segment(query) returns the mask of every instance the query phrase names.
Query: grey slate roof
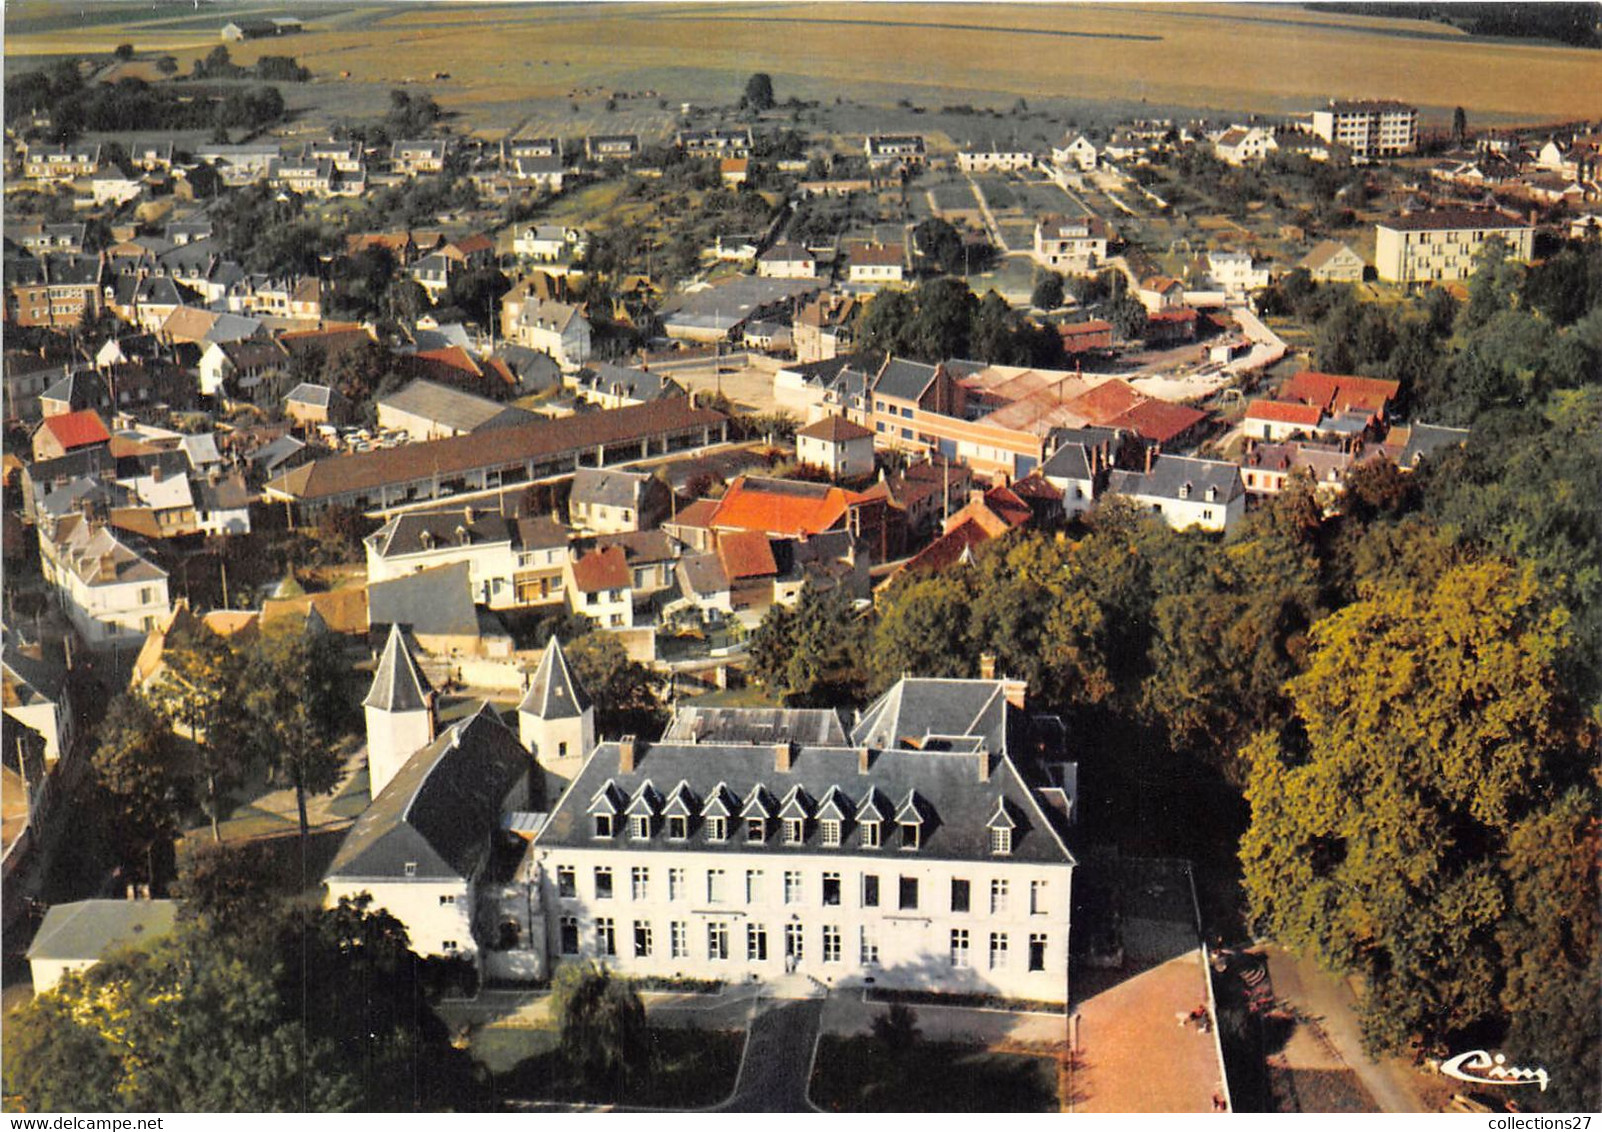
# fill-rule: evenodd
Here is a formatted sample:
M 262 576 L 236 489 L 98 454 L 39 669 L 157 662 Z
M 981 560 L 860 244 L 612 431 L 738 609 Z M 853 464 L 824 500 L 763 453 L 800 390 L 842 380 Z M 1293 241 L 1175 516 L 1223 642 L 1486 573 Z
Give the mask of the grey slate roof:
M 1467 442 L 1471 430 L 1444 426 L 1416 423 L 1411 428 L 1409 439 L 1398 459 L 1399 466 L 1411 468 L 1440 448 L 1461 445 Z
M 319 408 L 327 409 L 331 402 L 333 391 L 329 386 L 315 383 L 301 382 L 285 396 L 286 403 L 308 405 Z
M 27 952 L 29 960 L 97 960 L 115 948 L 158 938 L 171 932 L 175 921 L 178 903 L 171 900 L 146 900 L 138 901 L 93 899 L 53 906 L 46 914 Z
M 369 584 L 369 626 L 402 625 L 418 636 L 478 636 L 479 624 L 472 597 L 469 562 L 460 562 L 416 572 L 405 577 Z
M 1208 489 L 1216 489 L 1215 502 L 1226 503 L 1245 493 L 1237 465 L 1227 462 L 1162 455 L 1154 460 L 1149 473 L 1113 469 L 1109 477 L 1108 490 L 1112 493 L 1174 499 L 1206 500 Z
M 679 564 L 684 584 L 692 595 L 705 597 L 725 592 L 730 589 L 730 584 L 719 558 L 714 552 L 683 557 Z
M 519 712 L 531 714 L 545 720 L 579 717 L 590 707 L 591 701 L 572 673 L 557 637 L 553 635 L 550 639 L 533 676 L 528 690 L 518 707 Z
M 783 709 L 699 707 L 692 704 L 681 708 L 676 712 L 661 740 L 665 744 L 726 743 L 771 744 L 787 737 L 803 746 L 846 747 L 850 744 L 838 713 L 830 709 Z
M 392 623 L 389 635 L 369 692 L 363 702 L 364 706 L 394 713 L 426 710 L 432 686 L 415 662 L 398 625 Z
M 670 396 L 685 396 L 685 391 L 679 383 L 659 373 L 630 367 L 601 363 L 579 377 L 579 385 L 600 394 L 625 396 L 642 401 L 651 401 Z
M 849 821 L 840 847 L 824 849 L 816 823 L 808 821 L 801 844 L 786 844 L 774 829 L 760 846 L 738 835 L 723 842 L 708 841 L 704 822 L 692 818 L 689 839 L 670 841 L 660 822 L 649 840 L 595 838 L 590 808 L 593 799 L 634 799 L 647 784 L 668 798 L 681 792 L 702 799 L 722 798 L 725 811 L 734 797 L 741 812 L 777 814 L 781 805 L 801 805 L 828 798 L 854 818 L 871 797 L 885 817 L 899 813 L 919 820 L 920 842 L 916 857 L 948 860 L 990 860 L 989 825 L 1001 801 L 1014 825 L 1010 861 L 1073 864 L 1074 860 L 1051 813 L 1008 758 L 991 756 L 988 780 L 982 779 L 978 754 L 958 756 L 942 751 L 888 750 L 871 752 L 866 772 L 861 771 L 858 751 L 850 747 L 797 745 L 788 771 L 778 771 L 774 745 L 704 742 L 637 744 L 633 771 L 623 772 L 617 743 L 607 743 L 595 751 L 534 840 L 540 848 L 593 848 L 614 845 L 634 856 L 680 852 L 748 854 L 811 855 L 821 851 L 851 858 L 873 857 L 887 862 L 907 858 L 888 835 L 880 849 L 859 849 Z
M 453 726 L 435 741 L 413 755 L 354 824 L 326 874 L 329 879 L 437 882 L 441 880 L 472 879 L 479 873 L 489 853 L 494 832 L 499 828 L 501 805 L 521 777 L 530 775 L 535 763 L 486 703 L 471 717 Z
M 1016 709 L 1009 708 L 1001 681 L 922 678 L 904 678 L 870 705 L 850 732 L 852 743 L 883 749 L 913 745 L 932 750 L 931 737 L 978 739 L 993 753 L 1010 753 L 1009 740 L 1017 728 Z
M 1081 429 L 1053 429 L 1049 441 L 1057 446 L 1056 450 L 1040 469 L 1045 477 L 1081 480 L 1091 480 L 1090 451 L 1098 447 L 1110 448 L 1117 441 L 1116 430 L 1092 427 Z
M 418 378 L 401 389 L 380 399 L 379 405 L 430 420 L 458 432 L 470 433 L 486 427 L 508 427 L 537 420 L 535 414 L 441 384 Z
M 419 553 L 428 549 L 450 545 L 484 546 L 512 542 L 513 522 L 497 513 L 473 514 L 462 508 L 448 508 L 436 511 L 406 512 L 393 517 L 367 540 L 381 558 Z
M 651 477 L 644 473 L 632 473 L 601 468 L 580 468 L 575 472 L 570 493 L 570 501 L 585 505 L 624 508 L 638 508 L 646 483 Z
M 875 393 L 916 402 L 934 379 L 937 367 L 905 359 L 891 357 L 881 371 L 873 387 Z
M 569 541 L 569 530 L 549 515 L 532 516 L 517 519 L 518 545 L 525 550 L 550 549 L 566 546 Z

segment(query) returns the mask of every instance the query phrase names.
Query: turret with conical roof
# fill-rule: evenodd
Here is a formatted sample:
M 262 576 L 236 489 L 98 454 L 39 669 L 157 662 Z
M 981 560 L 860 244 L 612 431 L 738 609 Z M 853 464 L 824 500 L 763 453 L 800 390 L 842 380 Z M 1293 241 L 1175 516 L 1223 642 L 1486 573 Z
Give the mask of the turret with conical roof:
M 519 706 L 519 734 L 521 742 L 531 751 L 542 766 L 563 777 L 572 778 L 595 743 L 594 707 L 573 674 L 557 637 L 552 635 Z
M 392 626 L 370 690 L 364 701 L 368 742 L 369 783 L 371 795 L 375 797 L 414 753 L 430 743 L 435 737 L 433 689 L 414 659 L 398 626 Z

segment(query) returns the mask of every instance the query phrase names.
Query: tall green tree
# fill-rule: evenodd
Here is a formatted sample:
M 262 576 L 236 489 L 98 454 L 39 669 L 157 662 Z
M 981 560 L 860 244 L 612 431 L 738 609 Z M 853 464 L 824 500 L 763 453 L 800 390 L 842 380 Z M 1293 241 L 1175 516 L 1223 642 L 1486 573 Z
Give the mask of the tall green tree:
M 125 845 L 144 862 L 146 881 L 154 887 L 161 885 L 156 862 L 180 831 L 187 800 L 186 781 L 179 764 L 178 746 L 169 723 L 142 697 L 125 693 L 114 700 L 100 728 L 92 762 L 97 781 L 115 800 L 114 819 Z
M 558 993 L 562 1059 L 588 1089 L 598 1090 L 604 1097 L 614 1097 L 649 1075 L 651 1067 L 651 1043 L 642 1000 L 628 981 L 601 967 L 569 965 L 558 974 L 563 984 Z
M 233 785 L 243 768 L 238 709 L 241 663 L 229 642 L 199 622 L 169 635 L 163 653 L 163 670 L 150 692 L 151 701 L 176 732 L 194 742 L 204 789 L 203 804 L 209 819 L 214 841 L 221 841 L 220 822 L 227 789 Z
M 760 72 L 751 74 L 746 83 L 741 103 L 745 108 L 759 112 L 771 109 L 775 104 L 774 90 L 771 76 L 767 73 Z
M 1436 1046 L 1500 1019 L 1499 993 L 1506 959 L 1496 943 L 1511 898 L 1502 863 L 1517 827 L 1559 789 L 1577 783 L 1582 772 L 1575 713 L 1559 678 L 1570 642 L 1568 610 L 1549 601 L 1532 569 L 1488 559 L 1455 567 L 1428 588 L 1384 586 L 1314 626 L 1307 670 L 1288 683 L 1293 716 L 1285 728 L 1258 733 L 1245 750 L 1252 818 L 1240 849 L 1250 916 L 1262 930 L 1340 970 L 1364 974 L 1367 988 L 1362 1007 L 1366 1037 L 1378 1048 L 1397 1048 L 1413 1034 Z

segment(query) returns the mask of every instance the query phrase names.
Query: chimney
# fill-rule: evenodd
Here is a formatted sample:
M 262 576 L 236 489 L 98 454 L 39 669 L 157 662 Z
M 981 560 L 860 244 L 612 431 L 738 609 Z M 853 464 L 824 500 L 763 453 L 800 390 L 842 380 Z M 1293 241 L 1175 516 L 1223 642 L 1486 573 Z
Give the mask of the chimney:
M 986 652 L 981 654 L 979 659 L 980 671 L 980 680 L 996 680 L 996 674 L 997 656 L 993 653 Z
M 1145 449 L 1144 469 L 1145 473 L 1149 475 L 1152 469 L 1155 451 L 1155 445 L 1148 445 Z
M 619 754 L 619 774 L 632 774 L 635 768 L 637 752 L 637 744 L 636 737 L 631 734 L 622 737 L 618 742 Z
M 1009 704 L 1020 711 L 1025 709 L 1028 685 L 1026 680 L 1012 678 L 1003 678 L 1001 682 L 1004 697 Z
M 991 768 L 991 760 L 990 753 L 985 750 L 980 750 L 977 755 L 978 781 L 985 784 L 990 780 Z
M 784 739 L 774 744 L 775 773 L 789 773 L 792 769 L 796 752 L 795 743 L 790 739 Z
M 865 746 L 861 746 L 857 748 L 858 761 L 858 772 L 861 776 L 869 773 L 872 761 L 869 747 Z

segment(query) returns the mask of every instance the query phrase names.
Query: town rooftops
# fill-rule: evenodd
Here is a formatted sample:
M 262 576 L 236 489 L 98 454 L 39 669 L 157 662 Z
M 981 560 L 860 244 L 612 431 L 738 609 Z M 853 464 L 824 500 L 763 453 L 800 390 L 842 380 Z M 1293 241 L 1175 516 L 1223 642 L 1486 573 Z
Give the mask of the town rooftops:
M 597 550 L 574 561 L 572 567 L 575 586 L 581 593 L 596 593 L 607 590 L 625 590 L 631 587 L 632 581 L 624 550 L 617 545 Z
M 889 357 L 880 369 L 873 386 L 874 393 L 907 401 L 917 401 L 935 379 L 938 367 L 901 358 Z
M 772 246 L 758 257 L 760 262 L 769 263 L 803 263 L 815 261 L 816 257 L 801 244 L 786 242 L 781 242 Z
M 768 537 L 760 531 L 730 531 L 722 534 L 718 540 L 717 553 L 725 576 L 731 583 L 753 578 L 774 577 L 779 572 Z
M 1155 458 L 1149 471 L 1131 471 L 1116 469 L 1110 472 L 1108 490 L 1117 494 L 1183 500 L 1228 502 L 1243 494 L 1244 490 L 1237 465 L 1227 462 L 1163 455 Z
M 532 758 L 486 703 L 477 712 L 410 757 L 352 826 L 326 875 L 329 879 L 433 882 L 470 879 L 477 875 L 489 853 L 490 841 L 483 832 L 499 827 L 501 806 L 521 777 L 532 773 Z
M 78 449 L 109 443 L 111 437 L 99 415 L 93 409 L 84 409 L 45 418 L 39 429 L 46 432 L 65 453 Z
M 533 413 L 419 377 L 401 389 L 378 399 L 380 407 L 422 418 L 458 433 L 471 433 L 483 429 L 497 429 L 535 422 L 537 418 Z
M 470 562 L 460 561 L 369 584 L 367 588 L 370 627 L 398 625 L 410 630 L 414 636 L 475 637 L 479 632 L 479 623 L 472 596 Z
M 843 522 L 854 496 L 837 487 L 806 482 L 740 475 L 728 488 L 708 524 L 715 529 L 760 531 L 768 534 L 794 537 L 828 531 Z
M 1281 390 L 1281 399 L 1319 406 L 1326 413 L 1333 415 L 1355 409 L 1379 414 L 1399 394 L 1400 382 L 1353 375 L 1337 375 L 1311 371 L 1302 371 L 1291 378 Z
M 1527 221 L 1507 216 L 1493 210 L 1465 209 L 1441 209 L 1421 211 L 1377 222 L 1378 227 L 1398 231 L 1512 230 L 1525 229 L 1531 226 Z
M 1258 399 L 1251 402 L 1246 411 L 1245 419 L 1267 421 L 1295 425 L 1307 428 L 1315 428 L 1324 414 L 1320 406 L 1295 402 L 1284 402 Z
M 839 715 L 832 709 L 700 707 L 692 704 L 681 707 L 675 712 L 661 741 L 668 744 L 723 743 L 771 744 L 787 738 L 802 746 L 848 747 L 850 743 Z
M 512 542 L 514 522 L 496 513 L 458 507 L 426 511 L 413 511 L 396 514 L 365 541 L 381 558 L 409 555 L 445 546 L 484 546 Z
M 571 500 L 583 505 L 617 508 L 637 508 L 652 477 L 648 474 L 601 468 L 580 468 L 574 474 L 570 495 Z

